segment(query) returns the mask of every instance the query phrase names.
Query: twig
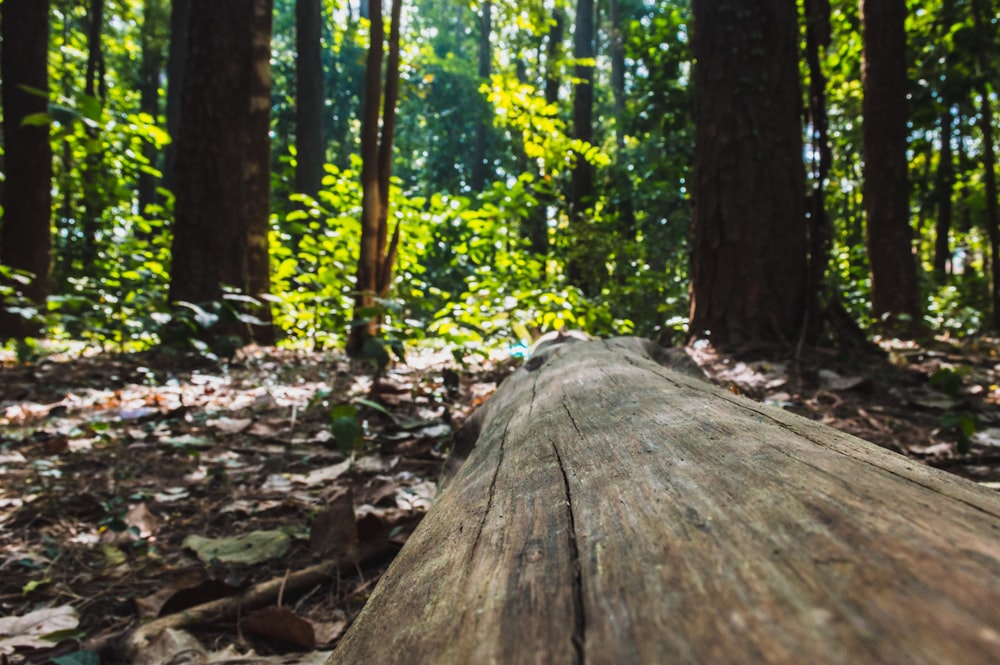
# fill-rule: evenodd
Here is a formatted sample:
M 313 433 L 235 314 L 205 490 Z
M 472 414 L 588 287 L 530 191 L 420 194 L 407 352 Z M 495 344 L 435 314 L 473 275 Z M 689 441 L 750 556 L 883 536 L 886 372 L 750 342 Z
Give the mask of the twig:
M 383 541 L 361 546 L 356 553 L 339 556 L 329 561 L 255 585 L 240 595 L 218 599 L 172 614 L 158 618 L 133 630 L 124 639 L 125 654 L 133 655 L 146 648 L 155 636 L 167 629 L 221 621 L 236 616 L 242 609 L 259 607 L 274 603 L 285 591 L 293 591 L 324 583 L 334 576 L 341 567 L 369 559 L 387 550 L 391 546 Z

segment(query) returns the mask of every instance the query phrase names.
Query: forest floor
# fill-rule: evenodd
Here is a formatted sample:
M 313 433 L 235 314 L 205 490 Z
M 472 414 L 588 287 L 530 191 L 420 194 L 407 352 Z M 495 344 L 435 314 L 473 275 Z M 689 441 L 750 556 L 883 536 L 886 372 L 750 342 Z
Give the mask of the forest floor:
M 438 477 L 455 429 L 521 361 L 501 356 L 457 366 L 448 353 L 410 353 L 407 364 L 397 364 L 380 380 L 338 355 L 249 348 L 227 365 L 160 355 L 54 355 L 25 365 L 0 356 L 0 663 L 14 663 L 209 662 L 322 663 L 435 496 Z M 688 350 L 713 381 L 732 390 L 817 420 L 1000 490 L 1000 340 L 981 338 L 960 343 L 886 344 L 878 357 L 815 348 L 794 361 L 741 360 L 700 346 Z M 340 452 L 358 433 L 363 436 L 353 457 Z

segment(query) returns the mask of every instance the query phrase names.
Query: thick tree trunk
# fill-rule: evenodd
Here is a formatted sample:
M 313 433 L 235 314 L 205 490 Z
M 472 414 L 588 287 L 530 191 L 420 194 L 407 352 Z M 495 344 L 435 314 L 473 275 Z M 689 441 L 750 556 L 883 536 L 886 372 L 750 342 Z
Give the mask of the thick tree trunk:
M 170 39 L 167 64 L 167 90 L 166 109 L 167 129 L 173 141 L 165 147 L 162 186 L 171 192 L 175 192 L 176 175 L 175 170 L 177 148 L 180 132 L 181 101 L 183 86 L 183 76 L 186 65 L 189 26 L 191 11 L 191 0 L 171 0 Z
M 271 69 L 270 65 L 273 12 L 273 0 L 252 0 L 250 95 L 246 139 L 246 157 L 241 166 L 246 194 L 243 203 L 247 243 L 246 278 L 246 292 L 256 299 L 270 294 L 269 232 L 270 228 L 270 154 Z M 252 312 L 264 324 L 252 326 L 250 334 L 253 341 L 261 345 L 274 345 L 275 339 L 270 302 L 261 299 L 261 305 Z
M 322 54 L 322 0 L 296 0 L 296 39 L 297 49 L 296 72 L 296 147 L 297 151 L 296 190 L 312 197 L 316 197 L 322 186 L 323 168 L 325 161 L 325 146 L 323 128 L 323 117 L 325 105 Z
M 0 222 L 0 263 L 36 275 L 28 286 L 20 286 L 21 293 L 42 308 L 50 289 L 52 156 L 48 123 L 22 124 L 26 117 L 47 112 L 49 86 L 47 66 L 49 25 L 49 2 L 45 0 L 5 0 L 0 7 L 0 62 L 2 82 L 4 157 L 5 182 L 2 189 L 3 218 Z M 0 340 L 27 337 L 38 333 L 39 327 L 0 306 Z M 25 88 L 44 91 L 43 97 Z
M 191 18 L 182 103 L 182 123 L 177 151 L 175 227 L 170 290 L 170 300 L 202 303 L 222 300 L 224 285 L 254 296 L 266 292 L 266 273 L 269 172 L 268 114 L 270 110 L 268 53 L 271 0 L 242 0 L 236 2 L 199 4 Z M 251 337 L 249 328 L 241 326 L 233 331 L 247 339 Z M 256 332 L 261 342 L 268 342 L 267 326 Z
M 691 181 L 693 206 L 691 334 L 728 347 L 756 344 L 792 345 L 801 333 L 810 298 L 816 296 L 807 291 L 807 237 L 798 55 L 798 29 L 796 5 L 789 0 L 741 0 L 723 3 L 707 0 L 695 0 L 692 5 L 695 20 L 693 37 L 696 145 Z
M 1000 495 L 817 423 L 751 401 L 664 367 L 677 364 L 677 357 L 645 340 L 627 338 L 552 346 L 509 377 L 459 434 L 459 445 L 472 451 L 397 557 L 332 656 L 328 664 L 531 663 L 608 665 L 631 664 L 777 664 L 988 665 L 1000 661 L 995 609 L 1000 605 Z
M 874 317 L 893 332 L 914 332 L 921 322 L 921 315 L 916 264 L 912 249 L 912 230 L 910 226 L 907 175 L 906 65 L 905 0 L 861 0 L 860 7 L 864 48 L 862 68 L 863 104 L 864 197 L 869 258 L 872 278 L 871 297 Z

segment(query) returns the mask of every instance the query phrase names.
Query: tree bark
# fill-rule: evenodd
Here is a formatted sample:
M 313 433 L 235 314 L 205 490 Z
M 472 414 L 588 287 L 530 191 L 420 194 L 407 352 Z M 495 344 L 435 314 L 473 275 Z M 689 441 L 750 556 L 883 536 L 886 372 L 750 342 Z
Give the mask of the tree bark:
M 485 187 L 487 171 L 487 126 L 489 109 L 484 105 L 476 121 L 475 129 L 473 162 L 471 173 L 471 188 L 473 192 L 481 192 Z M 480 30 L 478 55 L 479 61 L 478 76 L 481 83 L 488 84 L 490 78 L 492 66 L 492 50 L 491 45 L 492 23 L 492 0 L 483 0 L 480 7 L 479 26 Z
M 143 12 L 143 20 L 140 36 L 142 49 L 139 85 L 140 93 L 140 109 L 156 122 L 160 113 L 159 90 L 164 61 L 161 31 L 166 9 L 160 0 L 145 0 Z M 157 177 L 149 173 L 143 171 L 139 176 L 137 195 L 139 214 L 145 214 L 146 208 L 156 202 Z M 148 141 L 143 144 L 143 156 L 151 167 L 156 167 L 158 149 Z
M 588 231 L 589 223 L 587 211 L 592 208 L 594 195 L 594 167 L 581 153 L 577 153 L 571 175 L 569 209 L 570 231 L 573 235 L 572 248 L 567 261 L 566 272 L 569 282 L 577 286 L 587 295 L 594 295 L 598 289 L 604 261 L 592 255 L 592 243 Z M 593 140 L 594 66 L 592 62 L 586 64 L 578 62 L 575 67 L 575 75 L 573 107 L 573 138 L 588 143 Z M 574 58 L 578 60 L 593 60 L 595 56 L 595 11 L 594 0 L 577 0 L 574 34 Z
M 952 201 L 954 182 L 952 144 L 953 120 L 951 108 L 947 103 L 940 116 L 940 147 L 938 168 L 936 173 L 935 192 L 937 207 L 937 215 L 935 229 L 935 246 L 933 263 L 935 276 L 940 284 L 945 280 L 951 260 L 949 237 L 952 224 Z
M 747 345 L 791 345 L 801 333 L 811 296 L 807 289 L 807 237 L 798 55 L 798 31 L 796 5 L 790 0 L 737 0 L 726 2 L 695 0 L 692 4 L 694 19 L 695 156 L 691 179 L 693 206 L 691 277 L 691 335 L 730 349 Z
M 379 124 L 382 90 L 381 76 L 384 51 L 384 35 L 381 0 L 370 0 L 367 6 L 370 23 L 370 43 L 366 64 L 363 111 L 360 135 L 362 199 L 361 237 L 355 289 L 355 315 L 347 345 L 347 352 L 353 356 L 360 356 L 363 352 L 366 339 L 377 334 L 377 323 L 371 315 L 365 312 L 374 306 L 378 264 L 378 225 L 380 200 L 378 166 L 378 150 Z
M 354 318 L 345 348 L 350 357 L 363 357 L 368 340 L 378 336 L 383 316 L 372 313 L 378 298 L 386 295 L 390 287 L 400 233 L 398 222 L 390 239 L 388 217 L 393 142 L 399 79 L 401 16 L 402 0 L 393 0 L 383 103 L 382 64 L 384 53 L 384 35 L 381 0 L 371 0 L 369 5 L 370 21 L 370 46 L 366 64 L 364 105 L 361 132 L 362 223 L 360 249 L 357 271 Z
M 296 191 L 315 198 L 322 186 L 323 170 L 325 160 L 325 145 L 323 129 L 323 118 L 325 105 L 322 54 L 322 0 L 296 0 L 296 39 L 297 49 L 296 72 L 296 148 L 297 154 Z
M 407 542 L 332 655 L 327 664 L 522 663 L 617 665 L 622 663 L 880 665 L 994 664 L 1000 659 L 994 608 L 1000 606 L 1000 496 L 974 483 L 922 465 L 821 424 L 745 399 L 668 368 L 679 358 L 645 340 L 626 338 L 552 346 L 509 377 L 458 434 L 456 445 L 472 451 Z
M 976 88 L 980 101 L 979 123 L 983 141 L 982 155 L 986 201 L 986 218 L 985 222 L 990 243 L 991 294 L 991 327 L 993 331 L 1000 331 L 1000 209 L 998 209 L 998 192 L 996 176 L 996 159 L 993 132 L 993 117 L 988 74 L 991 70 L 991 64 L 984 54 L 984 48 L 979 48 L 977 54 L 978 78 Z M 983 14 L 979 0 L 972 0 L 971 7 L 975 30 L 980 43 L 985 44 L 989 43 L 990 37 L 983 24 Z
M 806 58 L 809 75 L 808 102 L 808 123 L 810 128 L 814 166 L 811 190 L 808 195 L 807 206 L 810 218 L 809 233 L 809 250 L 807 293 L 814 295 L 809 298 L 807 322 L 803 334 L 808 339 L 818 339 L 825 317 L 820 299 L 828 303 L 839 297 L 827 288 L 825 279 L 830 253 L 833 231 L 826 208 L 825 187 L 832 163 L 832 153 L 829 141 L 829 128 L 826 99 L 826 79 L 821 62 L 822 51 L 830 45 L 831 36 L 829 0 L 807 0 L 804 5 L 806 25 Z
M 165 147 L 162 186 L 169 191 L 175 192 L 177 143 L 179 139 L 181 119 L 181 101 L 183 86 L 183 76 L 186 65 L 189 26 L 191 13 L 191 0 L 171 0 L 170 39 L 167 66 L 167 92 L 166 107 L 167 129 L 173 141 Z
M 243 180 L 246 194 L 243 200 L 243 211 L 246 227 L 247 248 L 246 271 L 246 292 L 256 299 L 270 294 L 270 261 L 269 254 L 271 163 L 270 154 L 271 68 L 270 64 L 273 15 L 273 0 L 252 0 L 251 51 L 251 66 L 249 82 L 249 104 L 246 141 L 246 156 L 242 164 Z M 256 344 L 269 346 L 276 343 L 270 302 L 263 298 L 259 307 L 254 308 L 253 312 L 262 323 L 251 326 L 250 337 Z
M 863 102 L 864 203 L 867 222 L 867 239 L 872 280 L 871 297 L 874 317 L 890 332 L 909 334 L 916 332 L 921 322 L 921 310 L 909 215 L 906 150 L 907 146 L 905 0 L 860 0 L 863 46 L 862 78 Z
M 200 4 L 191 16 L 182 101 L 182 121 L 177 151 L 175 226 L 170 291 L 170 300 L 201 303 L 222 301 L 224 286 L 235 287 L 238 292 L 256 296 L 266 292 L 267 222 L 270 177 L 268 123 L 270 104 L 269 40 L 271 0 L 241 0 L 234 2 Z M 250 327 L 238 325 L 226 333 L 237 333 L 246 340 L 252 339 Z M 263 344 L 269 341 L 268 324 L 253 331 Z
M 523 223 L 522 236 L 528 240 L 530 252 L 539 257 L 546 257 L 549 251 L 548 209 L 556 204 L 556 193 L 549 174 L 543 166 L 538 175 L 541 181 L 536 187 L 534 193 L 538 203 L 529 212 Z M 545 42 L 545 82 L 544 93 L 547 104 L 555 106 L 559 100 L 559 88 L 561 84 L 560 66 L 563 55 L 563 45 L 565 18 L 563 11 L 557 6 L 552 11 L 552 21 Z
M 98 235 L 105 206 L 103 150 L 91 148 L 86 154 L 82 171 L 83 206 L 81 232 L 83 244 L 82 251 L 82 264 L 89 267 L 94 264 L 98 256 Z M 105 61 L 101 42 L 104 20 L 104 0 L 90 0 L 88 15 L 88 55 L 85 76 L 85 92 L 103 108 L 106 95 Z M 86 131 L 92 145 L 99 145 L 97 128 L 87 126 Z
M 611 75 L 611 86 L 614 102 L 616 155 L 615 160 L 614 189 L 616 200 L 612 202 L 618 219 L 619 232 L 624 238 L 634 241 L 637 237 L 636 217 L 633 202 L 632 179 L 629 173 L 625 150 L 626 127 L 625 108 L 626 93 L 625 32 L 624 27 L 626 19 L 622 11 L 622 0 L 609 0 L 608 5 L 609 16 Z M 618 272 L 622 278 L 628 273 L 626 264 L 620 259 Z M 623 254 L 621 258 L 628 259 L 627 255 Z
M 52 155 L 48 123 L 23 125 L 25 117 L 47 113 L 49 86 L 47 66 L 49 35 L 49 0 L 6 0 L 0 7 L 0 74 L 2 85 L 5 184 L 2 189 L 3 218 L 0 222 L 0 263 L 36 276 L 28 285 L 18 287 L 28 299 L 43 310 L 46 297 L 50 292 Z M 0 306 L 0 339 L 23 338 L 38 334 L 40 327 Z M 43 92 L 39 96 L 25 87 Z

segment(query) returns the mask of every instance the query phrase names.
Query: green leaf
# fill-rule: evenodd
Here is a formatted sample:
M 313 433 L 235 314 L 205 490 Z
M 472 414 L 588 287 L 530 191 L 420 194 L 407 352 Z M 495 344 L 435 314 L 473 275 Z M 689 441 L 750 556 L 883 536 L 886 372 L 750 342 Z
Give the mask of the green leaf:
M 33 126 L 46 126 L 52 124 L 52 117 L 46 112 L 40 112 L 38 113 L 30 114 L 24 117 L 21 123 L 22 127 Z
M 343 455 L 350 455 L 363 438 L 363 428 L 357 417 L 357 408 L 350 404 L 341 404 L 332 408 L 330 414 L 330 431 Z

